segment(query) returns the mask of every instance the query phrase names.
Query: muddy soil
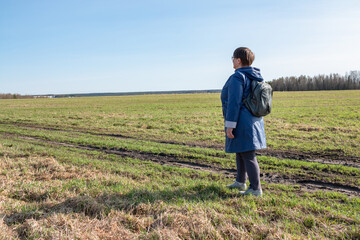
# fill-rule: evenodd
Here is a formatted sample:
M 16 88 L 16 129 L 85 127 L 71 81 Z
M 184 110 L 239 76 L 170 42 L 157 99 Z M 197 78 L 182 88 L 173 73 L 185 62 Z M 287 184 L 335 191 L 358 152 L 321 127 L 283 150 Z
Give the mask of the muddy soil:
M 284 158 L 289 159 L 304 160 L 302 161 L 317 162 L 327 164 L 337 164 L 354 167 L 360 168 L 360 157 L 354 156 L 346 156 L 340 151 L 335 151 L 326 153 L 306 152 L 283 150 L 266 149 L 262 150 L 257 150 L 257 154 L 261 156 L 267 156 L 279 158 L 284 159 Z
M 258 150 L 257 155 L 261 156 L 265 156 L 274 157 L 282 159 L 292 159 L 305 161 L 312 162 L 320 162 L 318 163 L 341 165 L 353 167 L 360 168 L 360 157 L 356 156 L 350 156 L 346 155 L 341 151 L 328 151 L 324 153 L 314 152 L 307 152 L 287 150 L 278 150 L 267 148 L 268 149 Z M 119 134 L 99 133 L 89 132 L 85 129 L 73 130 L 67 130 L 48 127 L 40 127 L 26 124 L 14 123 L 0 123 L 1 124 L 6 124 L 13 125 L 21 127 L 42 130 L 59 131 L 61 132 L 78 133 L 94 135 L 98 136 L 113 137 L 125 139 L 137 139 L 135 138 Z M 206 143 L 185 143 L 159 140 L 139 139 L 140 140 L 151 141 L 164 144 L 171 144 L 182 145 L 191 147 L 195 147 L 208 148 L 222 150 L 224 149 L 223 145 L 218 144 L 214 144 L 210 145 Z
M 199 163 L 191 161 L 191 159 L 179 158 L 178 156 L 169 154 L 158 154 L 146 152 L 129 150 L 127 149 L 109 149 L 88 145 L 77 145 L 60 142 L 44 140 L 38 138 L 19 136 L 21 138 L 27 140 L 42 142 L 53 145 L 94 151 L 100 151 L 107 154 L 114 154 L 123 157 L 128 157 L 146 161 L 151 161 L 163 165 L 174 166 L 188 168 L 222 175 L 227 178 L 234 179 L 236 175 L 236 169 L 227 169 L 204 163 Z M 312 192 L 321 190 L 324 191 L 333 191 L 345 194 L 351 196 L 360 196 L 360 188 L 357 187 L 318 181 L 310 178 L 306 178 L 299 176 L 293 176 L 290 178 L 285 175 L 262 173 L 260 179 L 268 183 L 275 183 L 292 185 L 296 185 L 300 186 L 300 191 Z

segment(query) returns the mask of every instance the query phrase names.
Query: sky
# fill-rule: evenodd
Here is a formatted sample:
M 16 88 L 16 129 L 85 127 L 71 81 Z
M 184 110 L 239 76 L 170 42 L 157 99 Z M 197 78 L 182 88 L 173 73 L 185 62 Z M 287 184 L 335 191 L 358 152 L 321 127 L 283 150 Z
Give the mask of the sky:
M 352 70 L 360 70 L 360 0 L 305 0 L 301 1 L 281 0 L 260 0 L 248 1 L 236 0 L 208 1 L 196 0 L 143 0 L 133 1 L 111 0 L 0 0 L 0 93 L 39 94 L 51 94 L 187 90 L 221 89 L 228 78 L 233 72 L 231 57 L 234 50 L 241 46 L 249 47 L 255 54 L 254 67 L 259 67 L 266 82 L 280 77 L 337 73 L 344 74 Z

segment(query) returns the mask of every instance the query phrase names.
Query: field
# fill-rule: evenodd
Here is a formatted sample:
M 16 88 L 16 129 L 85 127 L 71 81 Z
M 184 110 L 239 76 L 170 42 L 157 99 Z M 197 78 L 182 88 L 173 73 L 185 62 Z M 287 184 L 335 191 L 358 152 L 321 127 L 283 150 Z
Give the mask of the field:
M 234 154 L 224 154 L 224 139 L 223 122 L 219 94 L 192 94 L 50 99 L 19 99 L 0 100 L 0 239 L 360 239 L 360 91 L 346 91 L 292 92 L 274 92 L 273 111 L 265 120 L 268 148 L 258 152 L 264 195 L 260 198 L 251 196 L 241 197 L 236 190 L 229 190 L 225 186 L 233 181 L 236 173 Z

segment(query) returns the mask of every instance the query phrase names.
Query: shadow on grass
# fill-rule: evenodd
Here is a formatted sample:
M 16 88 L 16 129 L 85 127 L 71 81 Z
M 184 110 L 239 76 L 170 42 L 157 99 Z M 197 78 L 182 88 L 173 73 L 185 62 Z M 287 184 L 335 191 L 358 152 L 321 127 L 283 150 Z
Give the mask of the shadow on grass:
M 175 190 L 170 190 L 153 191 L 138 189 L 133 190 L 125 194 L 111 193 L 105 193 L 97 197 L 92 197 L 87 195 L 77 196 L 66 200 L 56 205 L 42 204 L 37 210 L 28 212 L 17 212 L 4 216 L 4 222 L 9 226 L 14 224 L 23 223 L 28 219 L 40 219 L 48 217 L 53 214 L 60 213 L 66 214 L 75 213 L 83 213 L 87 216 L 100 219 L 107 215 L 112 209 L 125 211 L 132 214 L 140 214 L 145 211 L 140 207 L 146 204 L 148 206 L 146 211 L 151 213 L 151 205 L 148 204 L 159 203 L 174 203 L 184 201 L 197 202 L 210 201 L 214 201 L 222 199 L 237 197 L 237 191 L 231 192 L 227 191 L 224 187 L 220 187 L 215 185 L 199 185 L 185 188 L 178 188 Z

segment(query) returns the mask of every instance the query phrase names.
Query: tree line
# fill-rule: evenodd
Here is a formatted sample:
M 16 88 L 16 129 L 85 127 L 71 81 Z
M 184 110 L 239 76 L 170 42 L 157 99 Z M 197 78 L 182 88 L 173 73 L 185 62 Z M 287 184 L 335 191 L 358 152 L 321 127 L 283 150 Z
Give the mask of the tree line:
M 29 95 L 12 94 L 9 93 L 7 94 L 0 94 L 0 99 L 18 99 L 29 98 L 33 98 L 33 96 Z
M 341 90 L 360 89 L 360 71 L 351 71 L 344 75 L 334 74 L 334 73 L 327 75 L 317 75 L 312 77 L 303 75 L 297 77 L 293 76 L 289 77 L 283 77 L 273 80 L 269 83 L 272 87 L 274 91 L 305 91 L 328 90 Z

